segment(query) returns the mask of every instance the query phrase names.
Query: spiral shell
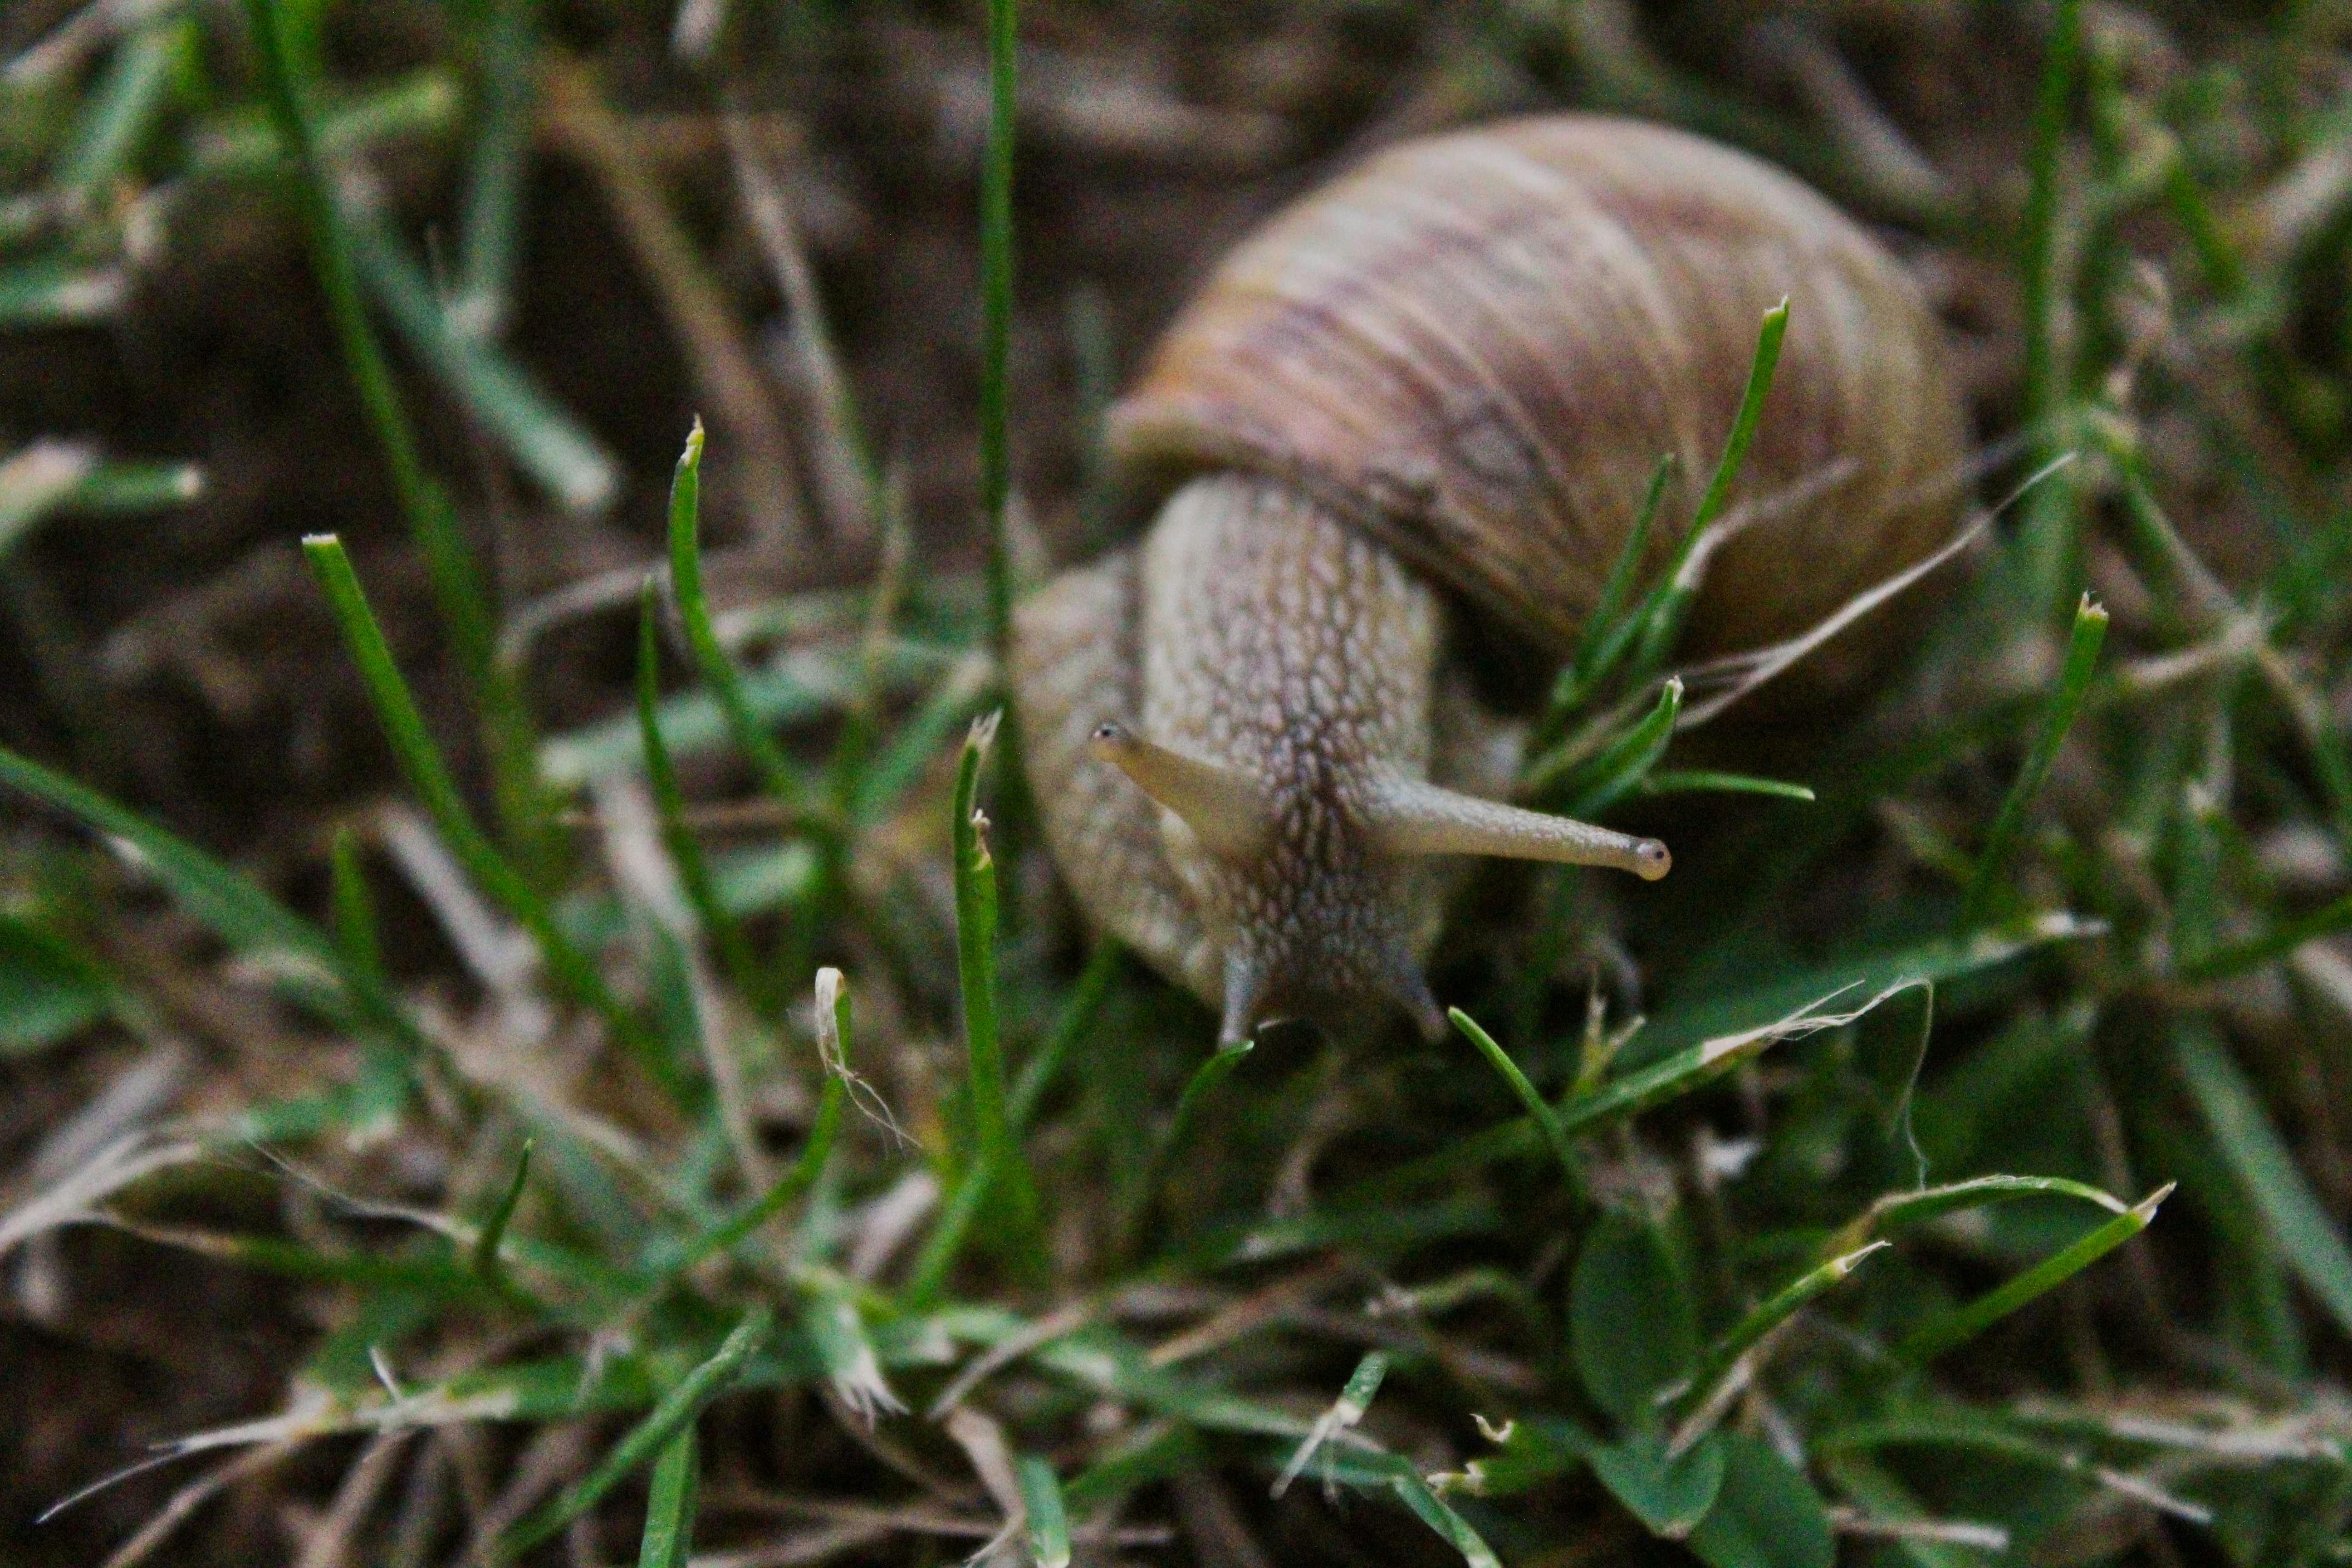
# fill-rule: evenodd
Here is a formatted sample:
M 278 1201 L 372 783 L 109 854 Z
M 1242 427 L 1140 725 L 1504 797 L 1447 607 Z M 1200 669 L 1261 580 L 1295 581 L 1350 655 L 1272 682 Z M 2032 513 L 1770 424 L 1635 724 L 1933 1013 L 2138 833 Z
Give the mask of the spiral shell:
M 1696 656 L 1754 647 L 1796 634 L 1932 549 L 1948 530 L 1966 432 L 1938 328 L 1899 265 L 1859 226 L 1794 178 L 1744 154 L 1667 128 L 1605 118 L 1547 115 L 1396 146 L 1293 206 L 1233 252 L 1163 339 L 1138 388 L 1112 411 L 1111 449 L 1131 482 L 1163 490 L 1192 472 L 1256 470 L 1302 488 L 1554 653 L 1571 647 L 1633 524 L 1649 471 L 1661 453 L 1676 454 L 1687 499 L 1712 471 L 1749 368 L 1761 312 L 1785 296 L 1791 312 L 1779 372 L 1736 496 L 1759 516 L 1715 559 L 1684 647 Z M 1670 511 L 1651 539 L 1649 571 L 1662 570 L 1678 533 Z

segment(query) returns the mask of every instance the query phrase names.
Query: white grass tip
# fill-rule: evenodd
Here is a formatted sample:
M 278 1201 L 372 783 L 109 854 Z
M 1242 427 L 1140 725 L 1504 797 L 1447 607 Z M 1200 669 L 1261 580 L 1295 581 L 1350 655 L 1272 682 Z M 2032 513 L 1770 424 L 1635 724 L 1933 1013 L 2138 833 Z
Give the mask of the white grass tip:
M 1835 1278 L 1841 1279 L 1850 1276 L 1868 1257 L 1893 1245 L 1892 1241 L 1882 1238 L 1830 1260 L 1827 1267 L 1833 1271 Z

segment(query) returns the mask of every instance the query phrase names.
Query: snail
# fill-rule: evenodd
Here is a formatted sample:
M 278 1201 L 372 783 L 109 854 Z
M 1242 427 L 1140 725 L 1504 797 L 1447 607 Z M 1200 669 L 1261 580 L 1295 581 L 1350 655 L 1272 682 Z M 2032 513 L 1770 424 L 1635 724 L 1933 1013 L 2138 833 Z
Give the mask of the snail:
M 1668 128 L 1598 117 L 1549 114 L 1395 145 L 1276 216 L 1218 267 L 1109 416 L 1110 455 L 1128 488 L 1159 502 L 1144 540 L 1058 575 L 1018 607 L 1010 664 L 1016 716 L 1049 850 L 1087 918 L 1221 1012 L 1228 1046 L 1271 1018 L 1351 1005 L 1402 1005 L 1429 1035 L 1443 1024 L 1421 968 L 1440 925 L 1449 857 L 1494 856 L 1616 868 L 1655 879 L 1671 865 L 1664 844 L 1508 805 L 1525 729 L 1480 705 L 1466 668 L 1464 618 L 1494 617 L 1525 646 L 1564 658 L 1630 534 L 1651 467 L 1670 452 L 1685 475 L 1708 473 L 1738 405 L 1765 307 L 1790 301 L 1781 361 L 1738 494 L 1797 498 L 1717 553 L 1693 611 L 1685 647 L 1701 654 L 1757 647 L 1798 633 L 1930 551 L 1950 529 L 1952 500 L 1930 499 L 1964 453 L 1964 421 L 1937 325 L 1898 263 L 1858 226 L 1795 178 L 1742 153 Z M 1654 575 L 1675 542 L 1661 526 L 1644 566 Z

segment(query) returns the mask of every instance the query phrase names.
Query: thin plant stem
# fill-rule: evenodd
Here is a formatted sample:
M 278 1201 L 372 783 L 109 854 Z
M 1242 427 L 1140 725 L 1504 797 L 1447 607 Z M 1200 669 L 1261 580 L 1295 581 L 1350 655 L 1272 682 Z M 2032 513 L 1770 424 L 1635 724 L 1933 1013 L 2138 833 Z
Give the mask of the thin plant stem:
M 657 1084 L 682 1106 L 692 1103 L 690 1089 L 666 1050 L 610 991 L 594 963 L 562 933 L 543 897 L 478 826 L 427 729 L 338 538 L 327 535 L 306 537 L 302 545 L 362 675 L 397 763 L 447 847 L 479 887 L 531 934 L 553 980 L 570 997 L 597 1013 Z
M 530 148 L 530 111 L 534 92 L 531 58 L 535 0 L 490 0 L 478 35 L 480 106 L 462 217 L 457 308 L 464 317 L 463 329 L 485 338 L 494 335 L 508 315 L 518 249 L 521 186 Z
M 1675 1404 L 1678 1412 L 1685 1415 L 1705 1407 L 1715 1390 L 1742 1355 L 1815 1298 L 1850 1276 L 1867 1257 L 1893 1244 L 1884 1240 L 1867 1242 L 1853 1251 L 1831 1258 L 1811 1268 L 1746 1314 L 1707 1350 Z
M 1984 922 L 1991 907 L 2000 877 L 2022 831 L 2026 813 L 2041 788 L 2079 711 L 2089 689 L 2108 624 L 2108 614 L 2084 593 L 2078 605 L 2064 665 L 2025 762 L 1995 817 L 1962 907 L 1958 926 L 1965 931 Z
M 635 705 L 645 761 L 665 845 L 677 872 L 683 891 L 734 984 L 765 1011 L 772 1011 L 769 986 L 740 926 L 719 900 L 706 858 L 687 822 L 683 789 L 656 719 L 659 699 L 658 595 L 656 583 L 647 580 L 641 600 Z
M 471 1268 L 487 1285 L 502 1295 L 509 1290 L 499 1253 L 504 1236 L 526 1188 L 535 1142 L 527 1137 L 521 1147 L 512 1177 L 478 1233 L 470 1254 Z
M 1098 942 L 1085 969 L 1072 988 L 1050 1034 L 1023 1068 L 1008 1096 L 1007 1119 L 1013 1136 L 1018 1137 L 1027 1127 L 1062 1062 L 1094 1024 L 1118 969 L 1122 949 L 1118 942 L 1106 937 Z
M 2081 65 L 2083 35 L 2080 0 L 2058 0 L 2053 8 L 2032 126 L 2027 200 L 2019 238 L 2025 395 L 2028 426 L 2040 434 L 2042 458 L 2054 458 L 2063 441 L 2060 433 L 2071 390 L 2059 325 L 2062 288 L 2058 228 L 2061 153 Z M 2045 605 L 2075 576 L 2075 486 L 2063 475 L 2036 490 L 2021 527 L 2016 558 L 2030 605 Z
M 1551 1106 L 1546 1102 L 1509 1055 L 1472 1018 L 1457 1007 L 1448 1011 L 1449 1021 L 1484 1055 L 1533 1118 L 1560 1167 L 1571 1195 L 1582 1196 L 1585 1180 L 1566 1132 Z
M 960 984 L 967 1048 L 967 1100 L 972 1145 L 970 1162 L 919 1259 L 909 1289 L 915 1300 L 926 1300 L 940 1287 L 992 1189 L 1001 1191 L 1018 1245 L 1034 1240 L 1035 1197 L 1011 1121 L 999 1034 L 995 942 L 998 905 L 994 863 L 977 802 L 981 766 L 1002 717 L 1001 710 L 974 721 L 961 758 L 954 796 L 952 826 Z
M 1015 132 L 1017 29 L 1014 0 L 989 0 L 990 109 L 981 199 L 981 283 L 983 307 L 980 405 L 981 492 L 987 538 L 984 565 L 987 632 L 998 675 L 999 700 L 1009 711 L 1018 697 L 1011 689 L 1013 582 L 1009 533 L 1011 487 L 1009 418 L 1009 358 L 1015 265 L 1013 202 Z M 1032 833 L 1036 814 L 1022 757 L 1018 720 L 1003 731 L 998 806 L 1003 826 L 999 852 L 1015 857 Z M 1009 923 L 1017 924 L 1023 917 L 1018 901 L 1005 910 Z
M 1589 699 L 1612 671 L 1642 629 L 1641 616 L 1625 615 L 1625 604 L 1646 553 L 1654 521 L 1678 459 L 1670 452 L 1662 454 L 1653 470 L 1639 511 L 1587 622 L 1575 656 L 1557 677 L 1544 713 L 1530 733 L 1528 753 L 1539 754 L 1559 742 L 1575 710 Z
M 2247 973 L 2290 954 L 2308 942 L 2352 928 L 2352 895 L 2346 895 L 2301 917 L 2287 921 L 2264 935 L 2210 952 L 2179 967 L 2180 979 L 2200 983 L 2221 980 Z
M 301 93 L 295 53 L 285 34 L 277 0 L 246 0 L 269 115 L 299 173 L 291 190 L 306 232 L 314 268 L 368 421 L 383 451 L 403 515 L 425 562 L 442 619 L 480 718 L 502 825 L 510 846 L 536 870 L 545 860 L 545 804 L 535 773 L 536 737 L 519 684 L 496 658 L 494 616 L 451 500 L 423 463 L 413 428 L 362 301 L 352 249 Z
M 663 1451 L 678 1433 L 689 1427 L 703 1407 L 738 1380 L 754 1353 L 772 1337 L 774 1324 L 772 1310 L 762 1306 L 751 1310 L 709 1359 L 688 1373 L 590 1473 L 499 1539 L 488 1553 L 492 1563 L 509 1563 L 588 1510 L 614 1486 Z
M 1639 618 L 1643 626 L 1632 668 L 1633 679 L 1645 679 L 1662 666 L 1675 643 L 1698 591 L 1697 574 L 1689 569 L 1693 556 L 1706 543 L 1708 531 L 1726 509 L 1761 419 L 1763 405 L 1772 385 L 1787 328 L 1790 302 L 1785 297 L 1763 313 L 1748 380 L 1718 462 L 1665 576 L 1646 600 Z
M 2065 1281 L 2146 1228 L 2174 1186 L 2168 1183 L 2148 1197 L 2010 1281 L 1914 1332 L 1894 1352 L 1898 1361 L 1922 1365 L 1980 1333 L 1983 1330 Z
M 805 792 L 796 769 L 752 713 L 739 671 L 718 639 L 710 616 L 702 576 L 698 528 L 699 470 L 705 445 L 704 425 L 697 416 L 675 468 L 668 508 L 667 541 L 672 594 L 695 665 L 720 707 L 730 737 L 754 765 L 769 793 L 786 804 L 801 804 Z

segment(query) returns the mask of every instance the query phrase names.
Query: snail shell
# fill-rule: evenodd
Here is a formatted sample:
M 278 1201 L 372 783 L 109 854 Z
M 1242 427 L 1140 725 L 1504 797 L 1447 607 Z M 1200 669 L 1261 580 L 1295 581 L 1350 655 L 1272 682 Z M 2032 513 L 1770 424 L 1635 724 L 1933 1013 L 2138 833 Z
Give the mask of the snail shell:
M 1673 452 L 1689 495 L 1711 470 L 1744 386 L 1762 310 L 1786 296 L 1790 316 L 1778 373 L 1734 500 L 1759 517 L 1714 557 L 1684 645 L 1702 656 L 1782 640 L 1930 552 L 1948 531 L 1965 428 L 1938 328 L 1899 265 L 1856 225 L 1797 180 L 1750 157 L 1674 130 L 1612 119 L 1547 115 L 1427 139 L 1387 150 L 1275 218 L 1229 257 L 1171 328 L 1109 423 L 1113 457 L 1129 486 L 1168 499 L 1147 544 L 1065 575 L 1022 609 L 1013 671 L 1028 756 L 1055 855 L 1090 916 L 1225 1010 L 1229 1038 L 1298 991 L 1384 992 L 1432 1020 L 1416 959 L 1433 935 L 1441 884 L 1409 860 L 1462 850 L 1595 860 L 1654 875 L 1664 858 L 1615 836 L 1564 847 L 1508 807 L 1486 834 L 1433 834 L 1423 820 L 1507 794 L 1517 759 L 1508 728 L 1476 710 L 1445 648 L 1449 596 L 1493 616 L 1554 655 L 1572 647 L 1632 528 L 1651 468 Z M 1352 883 L 1357 908 L 1319 932 L 1257 929 L 1318 921 L 1281 885 L 1326 873 Z M 1840 638 L 1815 665 L 1816 688 L 1847 679 L 1874 656 L 1868 637 Z M 1670 505 L 1649 546 L 1653 577 L 1677 542 Z M 1322 849 L 1276 823 L 1328 827 Z M 1289 588 L 1250 586 L 1267 569 L 1293 573 Z

